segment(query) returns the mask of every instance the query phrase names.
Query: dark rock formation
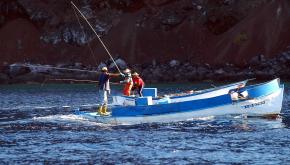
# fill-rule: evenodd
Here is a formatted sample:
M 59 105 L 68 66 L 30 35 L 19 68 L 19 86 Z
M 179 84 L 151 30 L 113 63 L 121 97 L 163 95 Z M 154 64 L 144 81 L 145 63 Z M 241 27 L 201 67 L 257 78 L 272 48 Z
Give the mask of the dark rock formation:
M 98 1 L 86 0 L 74 1 L 91 23 L 93 27 L 101 37 L 121 69 L 129 67 L 141 74 L 147 82 L 191 81 L 211 79 L 216 80 L 237 80 L 255 77 L 259 79 L 269 79 L 275 77 L 281 77 L 285 79 L 290 79 L 288 71 L 290 64 L 290 2 L 286 0 L 275 1 L 261 0 L 253 0 L 249 1 L 241 0 L 142 0 L 102 0 Z M 83 19 L 79 18 L 79 23 L 69 0 L 60 1 L 56 0 L 1 0 L 0 5 L 0 83 L 41 82 L 50 79 L 63 78 L 86 79 L 97 80 L 97 76 L 94 72 L 71 71 L 49 68 L 53 66 L 60 68 L 67 68 L 83 70 L 97 70 L 106 65 L 112 72 L 118 71 L 111 60 L 106 60 L 108 56 L 101 44 Z M 50 64 L 45 68 L 29 67 L 23 64 Z
M 268 80 L 276 77 L 280 77 L 284 80 L 290 80 L 290 73 L 288 69 L 290 66 L 290 52 L 286 51 L 274 57 L 276 58 L 267 59 L 263 56 L 259 55 L 253 58 L 246 65 L 242 67 L 238 65 L 227 63 L 224 65 L 196 64 L 185 62 L 180 62 L 173 59 L 170 63 L 146 64 L 136 64 L 127 66 L 127 65 L 122 66 L 119 64 L 126 64 L 126 62 L 120 59 L 118 63 L 120 68 L 129 67 L 131 70 L 139 73 L 146 83 L 171 82 L 188 82 L 209 80 L 220 81 L 236 81 L 253 78 L 257 80 Z M 80 63 L 70 64 L 62 64 L 57 66 L 41 65 L 15 64 L 1 67 L 0 78 L 0 84 L 15 83 L 36 82 L 40 83 L 55 82 L 67 82 L 65 79 L 84 80 L 98 80 L 98 76 L 101 67 L 113 65 L 109 59 L 107 62 L 103 62 L 97 67 L 86 66 Z M 118 72 L 116 67 L 111 67 L 110 72 Z M 59 79 L 64 79 L 63 81 L 55 81 Z M 79 83 L 84 81 L 75 81 Z M 74 82 L 71 80 L 67 81 L 70 82 Z
M 8 73 L 10 77 L 17 77 L 17 76 L 26 74 L 31 72 L 30 68 L 24 65 L 20 64 L 13 64 L 9 66 L 9 73 Z
M 290 33 L 288 29 L 290 25 L 290 2 L 286 0 L 277 1 L 259 0 L 246 1 L 242 0 L 218 0 L 214 1 L 204 0 L 152 0 L 103 0 L 99 1 L 85 0 L 74 1 L 92 24 L 94 28 L 102 38 L 114 56 L 118 55 L 129 64 L 151 63 L 153 59 L 157 63 L 167 63 L 173 59 L 180 61 L 194 63 L 208 63 L 212 65 L 230 63 L 245 66 L 251 58 L 259 54 L 263 54 L 265 58 L 271 58 L 278 54 L 290 44 Z M 69 1 L 49 0 L 1 0 L 0 5 L 0 61 L 11 63 L 22 62 L 41 63 L 45 64 L 72 63 L 80 62 L 86 65 L 96 65 L 108 57 L 100 43 L 84 21 L 80 18 L 80 26 Z
M 7 84 L 9 82 L 9 78 L 6 74 L 0 73 L 0 84 Z

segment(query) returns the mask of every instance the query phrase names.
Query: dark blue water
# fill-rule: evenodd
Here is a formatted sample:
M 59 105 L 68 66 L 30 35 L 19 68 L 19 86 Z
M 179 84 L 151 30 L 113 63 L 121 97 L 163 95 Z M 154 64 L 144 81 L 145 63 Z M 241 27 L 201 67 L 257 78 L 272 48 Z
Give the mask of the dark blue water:
M 0 86 L 0 164 L 290 164 L 290 117 L 282 117 L 275 119 L 251 118 L 244 118 L 240 116 L 223 116 L 202 118 L 187 122 L 160 124 L 151 124 L 120 126 L 115 126 L 87 121 L 72 114 L 73 108 L 78 107 L 94 106 L 97 102 L 97 93 L 94 85 L 12 85 L 8 86 Z M 158 85 L 160 93 L 176 92 L 209 86 L 210 84 L 166 84 Z M 287 114 L 290 107 L 289 85 L 286 85 L 283 110 Z M 113 95 L 119 93 L 121 87 L 114 87 Z

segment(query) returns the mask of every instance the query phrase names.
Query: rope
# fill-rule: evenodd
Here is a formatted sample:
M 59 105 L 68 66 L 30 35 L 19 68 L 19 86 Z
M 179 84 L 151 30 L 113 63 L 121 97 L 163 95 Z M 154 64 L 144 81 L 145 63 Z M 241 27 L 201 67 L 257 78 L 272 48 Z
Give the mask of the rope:
M 83 25 L 81 23 L 79 17 L 76 12 L 75 8 L 73 8 L 74 12 L 75 15 L 80 26 L 82 30 L 83 35 L 86 36 Z M 96 64 L 97 64 L 97 61 L 92 49 L 88 41 L 87 44 L 89 48 L 90 52 L 93 57 Z
M 71 0 L 71 3 L 73 6 L 80 14 L 85 20 L 89 26 L 95 34 L 99 40 L 109 56 L 110 56 L 111 60 L 112 60 L 116 67 L 120 74 L 121 73 L 122 73 L 119 68 L 112 56 L 111 54 L 101 39 L 90 23 L 87 19 L 83 14 Z

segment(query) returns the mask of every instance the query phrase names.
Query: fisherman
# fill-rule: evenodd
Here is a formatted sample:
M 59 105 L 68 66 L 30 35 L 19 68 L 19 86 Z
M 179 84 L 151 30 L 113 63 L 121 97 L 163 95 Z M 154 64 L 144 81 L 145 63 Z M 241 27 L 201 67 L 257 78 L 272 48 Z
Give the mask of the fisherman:
M 142 91 L 144 87 L 145 84 L 141 77 L 138 76 L 140 75 L 136 72 L 135 71 L 132 75 L 133 83 L 132 91 L 137 90 L 138 93 L 141 98 L 143 96 Z
M 100 107 L 98 111 L 101 115 L 105 115 L 109 114 L 107 112 L 108 96 L 110 93 L 110 85 L 109 80 L 111 77 L 115 77 L 120 76 L 120 75 L 124 77 L 125 75 L 123 73 L 117 74 L 119 73 L 109 73 L 107 67 L 102 67 L 101 71 L 102 71 L 99 78 L 99 94 L 100 96 L 102 101 L 102 105 Z
M 125 76 L 124 75 L 125 79 L 122 81 L 120 81 L 120 83 L 124 83 L 123 95 L 128 96 L 130 96 L 132 87 L 133 87 L 133 82 L 131 74 L 131 70 L 127 68 L 128 69 L 126 69 L 123 71 Z

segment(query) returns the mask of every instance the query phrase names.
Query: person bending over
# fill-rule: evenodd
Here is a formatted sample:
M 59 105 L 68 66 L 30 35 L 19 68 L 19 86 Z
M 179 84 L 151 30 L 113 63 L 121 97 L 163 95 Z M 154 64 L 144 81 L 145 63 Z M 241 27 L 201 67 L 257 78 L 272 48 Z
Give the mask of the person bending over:
M 134 72 L 132 75 L 133 82 L 133 86 L 132 91 L 137 90 L 138 93 L 141 98 L 143 96 L 142 91 L 144 87 L 145 83 L 144 82 L 137 72 Z

